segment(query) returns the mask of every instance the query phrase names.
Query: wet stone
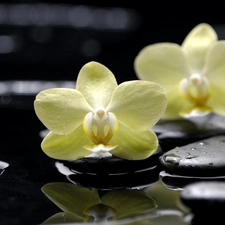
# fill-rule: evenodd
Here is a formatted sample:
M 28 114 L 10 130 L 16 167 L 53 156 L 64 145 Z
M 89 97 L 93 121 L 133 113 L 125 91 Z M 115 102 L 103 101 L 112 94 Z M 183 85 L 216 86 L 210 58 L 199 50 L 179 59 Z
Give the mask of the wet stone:
M 151 156 L 146 159 L 140 160 L 126 160 L 121 158 L 113 157 L 115 156 L 110 157 L 100 158 L 91 157 L 83 158 L 77 160 L 71 161 L 58 161 L 64 164 L 64 166 L 68 167 L 71 171 L 75 173 L 90 174 L 107 174 L 117 174 L 135 172 L 137 171 L 156 168 L 157 166 L 159 157 L 160 157 L 163 153 L 159 145 L 159 147 Z
M 194 176 L 188 176 L 180 175 L 170 174 L 164 171 L 160 171 L 159 176 L 162 182 L 168 189 L 175 190 L 183 190 L 185 187 L 186 186 L 192 183 L 202 181 L 224 181 L 225 183 L 225 176 L 210 176 L 206 177 Z
M 192 143 L 181 147 L 177 147 L 168 151 L 162 155 L 159 159 L 159 163 L 164 170 L 171 174 L 181 175 L 186 176 L 198 176 L 202 177 L 219 176 L 225 176 L 225 135 L 220 135 Z
M 200 182 L 196 182 L 188 185 L 181 191 L 180 198 L 180 202 L 189 208 L 191 212 L 196 216 L 194 217 L 200 217 L 202 221 L 204 217 L 205 218 L 210 217 L 213 215 L 220 216 L 224 217 L 225 197 L 225 182 L 215 181 L 202 181 Z
M 183 146 L 193 142 L 198 141 L 202 139 L 209 138 L 214 136 L 221 135 L 225 134 L 225 116 L 220 116 L 212 113 L 205 116 L 199 117 L 194 117 L 187 119 L 160 121 L 153 127 L 154 132 L 157 134 L 159 141 L 161 147 L 163 151 L 167 151 L 172 149 L 178 146 Z
M 95 188 L 99 190 L 110 190 L 127 189 L 136 188 L 141 189 L 145 187 L 147 187 L 153 184 L 158 181 L 159 177 L 159 171 L 157 167 L 154 167 L 147 170 L 140 171 L 138 172 L 119 174 L 106 175 L 100 174 L 101 175 L 91 174 L 82 174 L 76 173 L 67 175 L 67 179 L 71 182 L 80 186 L 88 188 Z

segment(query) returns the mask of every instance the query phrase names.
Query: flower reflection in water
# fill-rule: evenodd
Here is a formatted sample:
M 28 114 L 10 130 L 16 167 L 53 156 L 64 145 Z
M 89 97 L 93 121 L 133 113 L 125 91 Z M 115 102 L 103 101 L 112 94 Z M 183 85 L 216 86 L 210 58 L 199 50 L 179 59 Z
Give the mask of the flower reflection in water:
M 157 205 L 154 199 L 144 192 L 139 190 L 121 190 L 111 191 L 104 193 L 100 196 L 97 189 L 92 189 L 84 188 L 80 186 L 74 184 L 63 182 L 55 182 L 44 185 L 42 188 L 43 193 L 56 205 L 63 211 L 55 214 L 42 223 L 45 224 L 54 224 L 71 223 L 69 222 L 78 223 L 106 223 L 112 221 L 119 220 L 134 216 L 143 214 L 157 208 Z

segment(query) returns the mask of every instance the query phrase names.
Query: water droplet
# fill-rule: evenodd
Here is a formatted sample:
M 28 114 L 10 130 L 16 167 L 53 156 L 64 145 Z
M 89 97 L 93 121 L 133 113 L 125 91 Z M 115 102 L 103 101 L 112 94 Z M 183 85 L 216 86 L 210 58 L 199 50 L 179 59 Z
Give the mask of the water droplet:
M 187 154 L 185 158 L 187 159 L 191 159 L 199 157 L 198 155 L 193 155 L 189 154 L 188 156 Z
M 167 163 L 178 165 L 180 163 L 181 157 L 174 154 L 169 154 L 171 155 L 165 155 L 164 157 L 164 161 Z
M 197 149 L 194 147 L 191 148 L 192 152 L 193 151 Z
M 204 146 L 206 144 L 204 142 L 200 142 L 199 144 L 200 146 Z

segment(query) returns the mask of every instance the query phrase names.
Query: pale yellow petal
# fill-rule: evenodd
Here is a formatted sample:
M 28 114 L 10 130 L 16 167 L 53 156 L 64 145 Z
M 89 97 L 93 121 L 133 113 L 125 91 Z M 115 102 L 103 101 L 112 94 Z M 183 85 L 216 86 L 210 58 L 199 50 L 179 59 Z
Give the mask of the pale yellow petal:
M 60 88 L 51 88 L 53 89 L 48 89 L 40 92 L 36 97 L 34 104 L 35 113 L 42 123 L 50 130 L 57 134 L 64 135 L 71 133 L 77 127 L 82 124 L 84 116 L 89 112 L 93 110 L 89 104 L 87 103 L 82 94 L 78 91 L 74 89 Z
M 174 86 L 178 85 L 181 79 L 185 77 L 189 77 L 190 73 L 186 59 L 179 45 L 171 43 L 158 43 L 147 46 L 140 51 L 136 57 L 134 63 L 134 67 L 136 74 L 139 79 L 147 80 L 155 82 L 161 85 L 165 90 L 170 89 L 171 85 Z
M 207 52 L 213 43 L 214 44 L 217 40 L 218 38 L 216 33 L 212 27 L 208 24 L 204 23 L 201 23 L 192 29 L 188 35 L 186 37 L 183 43 L 182 44 L 182 48 L 192 69 L 194 72 L 198 72 L 203 68 L 205 63 L 205 59 Z
M 51 132 L 45 137 L 41 144 L 42 149 L 49 157 L 62 160 L 75 160 L 82 157 L 89 155 L 91 152 L 87 150 L 83 147 L 85 145 L 92 144 L 92 143 L 88 136 L 84 133 L 82 125 L 81 125 L 68 135 L 58 135 Z
M 218 114 L 225 115 L 225 98 L 222 96 L 225 96 L 225 41 L 219 41 L 213 45 L 208 54 L 206 60 L 206 65 L 204 69 L 204 73 L 205 75 L 208 79 L 210 83 L 212 92 L 207 104 L 212 107 L 213 111 Z
M 178 87 L 174 88 L 171 88 L 171 89 L 167 91 L 168 104 L 165 112 L 162 117 L 162 119 L 171 120 L 177 119 L 181 119 L 182 118 L 180 113 L 185 110 L 193 106 L 188 100 L 182 97 L 181 96 L 179 93 Z
M 110 100 L 112 94 L 117 85 L 116 79 L 115 78 L 113 74 L 108 68 L 101 64 L 96 62 L 89 62 L 82 67 L 79 73 L 77 80 L 76 87 L 83 95 L 89 104 L 95 109 L 101 108 L 104 109 L 108 104 Z
M 206 63 L 203 72 L 205 76 L 209 79 L 210 83 L 214 83 L 220 86 L 220 85 L 224 87 L 225 79 L 225 41 L 219 41 L 213 45 L 210 49 L 208 53 L 206 59 Z
M 212 107 L 213 112 L 223 116 L 225 116 L 225 97 L 224 99 L 225 94 L 225 90 L 224 86 L 220 83 L 216 84 L 217 83 L 211 83 L 212 89 L 212 94 L 208 102 L 206 103 L 211 107 Z
M 167 103 L 167 99 L 164 91 L 162 87 L 155 83 L 148 81 L 142 81 L 139 80 L 135 81 L 129 81 L 121 83 L 115 90 L 113 94 L 112 98 L 106 110 L 109 112 L 113 112 L 119 122 L 124 124 L 132 129 L 138 130 L 140 131 L 144 131 L 150 128 L 160 119 L 164 112 L 166 108 Z
M 139 160 L 147 158 L 151 155 L 157 150 L 158 146 L 158 140 L 156 135 L 153 131 L 149 130 L 144 131 L 140 132 L 136 130 L 133 130 L 129 128 L 122 124 L 119 124 L 119 128 L 117 132 L 110 141 L 109 144 L 112 145 L 117 144 L 118 146 L 114 149 L 110 151 L 111 154 L 120 158 L 126 159 L 129 160 Z M 138 128 L 138 123 L 137 126 Z

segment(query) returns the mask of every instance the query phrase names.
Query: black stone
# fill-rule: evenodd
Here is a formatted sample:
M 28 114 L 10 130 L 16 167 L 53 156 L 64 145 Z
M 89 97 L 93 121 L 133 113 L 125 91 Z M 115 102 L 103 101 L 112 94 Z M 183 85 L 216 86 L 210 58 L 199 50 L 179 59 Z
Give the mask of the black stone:
M 185 186 L 186 186 L 193 183 L 203 181 L 224 181 L 225 183 L 225 176 L 216 176 L 206 177 L 188 176 L 184 176 L 172 174 L 170 174 L 164 171 L 159 172 L 159 176 L 162 182 L 168 189 L 177 190 L 181 190 L 185 188 Z
M 209 138 L 214 136 L 221 135 L 225 134 L 225 116 L 220 116 L 212 113 L 205 116 L 199 117 L 193 117 L 188 119 L 170 120 L 161 120 L 153 127 L 153 131 L 157 134 L 159 141 L 161 147 L 164 152 L 172 149 L 178 146 L 182 146 L 198 141 L 202 139 Z
M 90 157 L 78 159 L 79 160 L 69 161 L 58 161 L 61 162 L 73 172 L 75 173 L 79 173 L 86 174 L 84 173 L 93 174 L 107 174 L 105 175 L 112 174 L 125 173 L 138 171 L 157 167 L 159 157 L 163 154 L 162 153 L 160 146 L 155 153 L 146 159 L 142 160 L 127 160 L 120 158 L 112 156 L 113 157 L 97 158 L 90 158 Z
M 191 213 L 194 215 L 194 220 L 197 221 L 206 221 L 209 219 L 213 221 L 215 221 L 220 217 L 224 218 L 225 198 L 225 182 L 219 181 L 200 181 L 202 182 L 198 182 L 191 184 L 187 185 L 181 192 L 180 197 L 180 202 L 189 208 Z
M 187 176 L 199 176 L 203 177 L 216 176 L 225 176 L 225 135 L 220 135 L 206 139 L 193 143 L 181 147 L 177 147 L 165 153 L 159 158 L 159 162 L 165 171 L 170 172 L 168 173 L 172 174 Z
M 131 172 L 124 174 L 103 175 L 83 174 L 77 173 L 71 174 L 67 176 L 68 180 L 73 183 L 81 186 L 87 188 L 95 188 L 99 190 L 115 190 L 120 189 L 143 188 L 151 185 L 158 181 L 159 177 L 159 172 L 158 167 L 153 167 L 155 168 L 149 168 L 149 169 L 137 172 Z

